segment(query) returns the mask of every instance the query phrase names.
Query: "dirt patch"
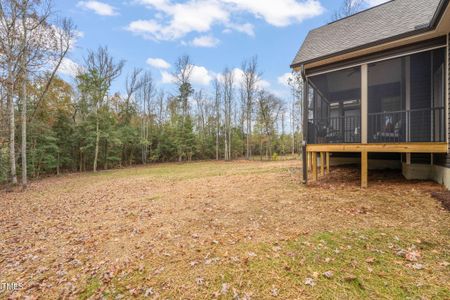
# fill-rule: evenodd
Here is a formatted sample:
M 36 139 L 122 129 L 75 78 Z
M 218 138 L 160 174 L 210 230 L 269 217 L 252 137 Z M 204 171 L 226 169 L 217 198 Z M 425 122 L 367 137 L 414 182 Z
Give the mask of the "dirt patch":
M 431 193 L 432 197 L 438 200 L 447 211 L 450 211 L 450 191 L 442 191 L 438 192 L 433 192 Z

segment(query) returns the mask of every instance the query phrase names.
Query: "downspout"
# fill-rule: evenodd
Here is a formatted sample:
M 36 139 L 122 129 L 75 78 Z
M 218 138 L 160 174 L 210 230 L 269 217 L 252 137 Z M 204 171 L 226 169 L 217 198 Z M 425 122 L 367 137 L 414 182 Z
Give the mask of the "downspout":
M 301 65 L 301 74 L 303 81 L 303 99 L 302 103 L 303 107 L 303 115 L 302 119 L 303 123 L 303 130 L 302 153 L 302 158 L 303 180 L 303 184 L 307 184 L 308 180 L 307 157 L 307 151 L 306 146 L 307 148 L 308 132 L 308 96 L 309 92 L 308 81 L 307 79 L 304 65 Z

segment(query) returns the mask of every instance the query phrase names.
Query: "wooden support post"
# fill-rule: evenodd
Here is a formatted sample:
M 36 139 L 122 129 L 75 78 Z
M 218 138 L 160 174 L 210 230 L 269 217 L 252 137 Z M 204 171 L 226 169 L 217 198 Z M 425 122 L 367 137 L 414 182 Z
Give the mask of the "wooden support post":
M 409 165 L 411 164 L 411 153 L 406 153 L 406 164 Z
M 361 151 L 361 188 L 367 188 L 368 186 L 368 155 L 367 151 L 363 151 L 362 153 Z
M 320 175 L 323 176 L 325 175 L 325 154 L 324 152 L 320 152 Z
M 330 172 L 330 153 L 328 152 L 326 152 L 326 173 L 329 174 Z
M 312 171 L 312 170 L 313 166 L 312 168 L 313 164 L 313 156 L 311 152 L 310 153 L 310 158 L 309 156 L 310 162 L 310 171 Z
M 312 161 L 311 152 L 307 152 L 307 170 L 310 171 L 312 167 Z
M 313 180 L 317 181 L 318 177 L 317 168 L 317 152 L 313 152 L 311 153 L 312 155 L 312 166 Z

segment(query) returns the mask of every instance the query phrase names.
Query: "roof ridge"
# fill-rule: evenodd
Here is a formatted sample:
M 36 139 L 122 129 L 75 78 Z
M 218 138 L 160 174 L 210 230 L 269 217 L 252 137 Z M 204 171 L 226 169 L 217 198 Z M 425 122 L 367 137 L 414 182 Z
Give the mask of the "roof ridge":
M 321 27 L 333 24 L 338 22 L 352 17 L 366 12 L 377 8 L 381 6 L 386 5 L 395 1 L 397 0 L 388 0 L 390 1 L 384 2 L 379 4 L 365 9 L 357 12 L 353 14 L 328 23 L 322 26 Z
M 347 17 L 311 30 L 305 38 L 292 63 L 292 66 L 321 59 L 347 51 L 351 51 L 379 43 L 383 43 L 389 40 L 409 36 L 430 30 L 440 19 L 445 8 L 448 7 L 450 0 L 391 0 Z

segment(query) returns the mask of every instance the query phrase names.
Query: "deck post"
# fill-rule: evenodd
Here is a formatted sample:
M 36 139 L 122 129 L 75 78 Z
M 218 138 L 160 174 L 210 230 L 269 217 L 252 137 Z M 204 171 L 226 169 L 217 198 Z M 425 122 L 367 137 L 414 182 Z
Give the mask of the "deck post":
M 328 152 L 326 152 L 326 173 L 329 174 L 330 172 L 330 153 Z
M 317 166 L 317 152 L 313 152 L 311 153 L 312 155 L 312 166 L 313 180 L 317 181 L 318 177 Z
M 367 151 L 362 151 L 361 154 L 361 188 L 367 188 L 368 186 L 368 155 Z
M 307 170 L 310 171 L 312 167 L 311 152 L 307 152 Z
M 361 67 L 361 143 L 363 144 L 367 144 L 368 140 L 368 65 L 364 63 Z
M 320 175 L 323 176 L 325 175 L 325 154 L 324 152 L 320 152 Z

